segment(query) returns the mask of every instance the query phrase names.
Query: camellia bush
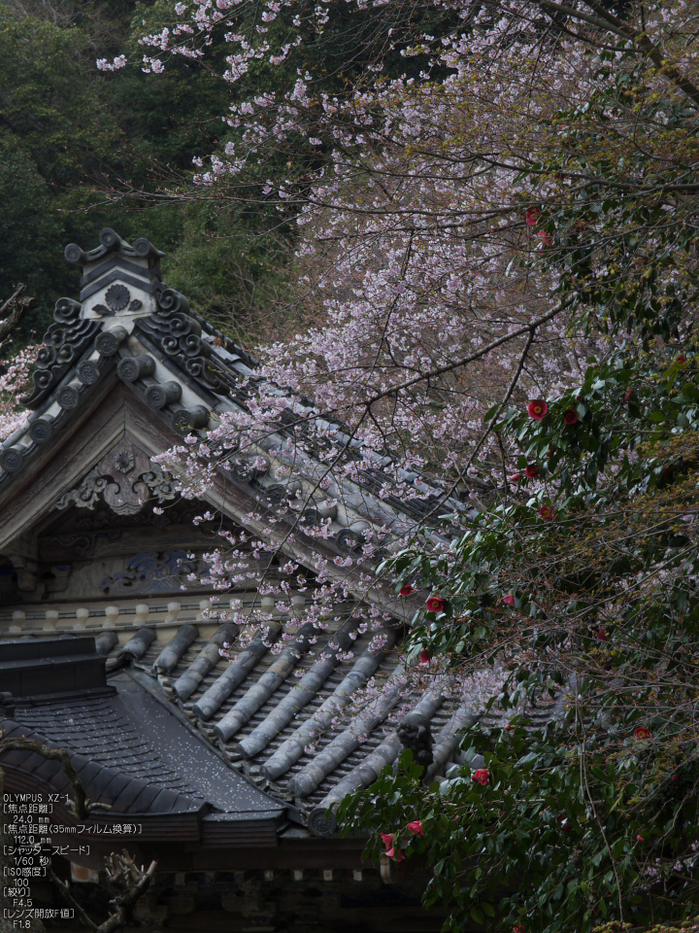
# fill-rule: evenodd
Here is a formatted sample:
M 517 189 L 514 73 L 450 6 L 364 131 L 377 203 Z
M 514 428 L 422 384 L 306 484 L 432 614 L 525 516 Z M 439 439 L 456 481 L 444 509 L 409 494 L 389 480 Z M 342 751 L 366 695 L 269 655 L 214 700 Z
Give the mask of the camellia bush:
M 343 808 L 342 818 L 390 836 L 390 858 L 425 857 L 434 873 L 425 902 L 446 901 L 454 906 L 453 929 L 472 922 L 523 930 L 591 930 L 612 917 L 635 925 L 694 916 L 697 900 L 699 758 L 697 752 L 697 573 L 699 569 L 696 530 L 698 388 L 693 343 L 683 355 L 661 350 L 640 358 L 623 348 L 591 366 L 583 382 L 568 394 L 509 411 L 497 427 L 521 446 L 518 472 L 510 478 L 519 487 L 534 486 L 524 501 L 494 503 L 453 546 L 450 553 L 436 557 L 416 546 L 392 563 L 404 578 L 433 590 L 411 639 L 427 660 L 439 657 L 464 675 L 485 665 L 505 669 L 508 679 L 490 706 L 500 714 L 497 728 L 472 727 L 462 744 L 466 767 L 455 767 L 444 782 L 425 787 L 408 751 L 399 768 Z M 545 728 L 533 726 L 529 713 L 549 706 L 552 714 Z
M 596 57 L 598 88 L 583 104 L 552 115 L 544 124 L 550 148 L 545 161 L 520 174 L 534 190 L 545 186 L 548 196 L 526 211 L 525 223 L 539 230 L 546 246 L 527 268 L 558 275 L 556 290 L 583 331 L 602 336 L 580 377 L 561 391 L 490 409 L 484 422 L 506 452 L 500 489 L 446 553 L 436 554 L 418 543 L 390 563 L 402 586 L 419 584 L 433 594 L 412 634 L 414 649 L 467 675 L 487 665 L 507 673 L 503 690 L 489 705 L 500 716 L 497 728 L 472 727 L 462 741 L 465 766 L 454 768 L 441 783 L 423 787 L 420 769 L 405 755 L 399 769 L 343 807 L 342 816 L 379 834 L 372 851 L 394 859 L 425 858 L 434 873 L 425 900 L 451 903 L 454 930 L 472 923 L 517 931 L 592 930 L 612 920 L 637 928 L 696 917 L 698 864 L 697 644 L 699 555 L 696 528 L 698 382 L 692 209 L 675 185 L 697 183 L 687 162 L 677 176 L 669 158 L 661 170 L 644 146 L 611 156 L 614 121 L 654 119 L 662 147 L 680 137 L 691 149 L 697 108 L 668 62 L 644 62 L 638 47 L 651 40 L 644 33 L 635 44 L 602 50 Z M 551 707 L 549 724 L 534 726 L 532 712 Z M 645 190 L 650 172 L 659 187 Z

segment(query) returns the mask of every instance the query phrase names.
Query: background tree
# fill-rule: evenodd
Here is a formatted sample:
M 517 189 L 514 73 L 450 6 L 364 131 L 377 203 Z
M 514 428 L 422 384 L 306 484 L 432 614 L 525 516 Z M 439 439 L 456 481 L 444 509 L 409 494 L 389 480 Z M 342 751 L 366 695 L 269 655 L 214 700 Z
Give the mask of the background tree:
M 78 280 L 63 260 L 61 243 L 94 239 L 105 225 L 117 226 L 125 237 L 149 236 L 169 252 L 164 264 L 170 281 L 189 293 L 210 316 L 230 319 L 235 308 L 239 327 L 247 329 L 272 302 L 285 262 L 283 235 L 270 235 L 263 246 L 254 244 L 261 226 L 255 212 L 224 202 L 191 197 L 192 157 L 216 144 L 228 95 L 226 84 L 202 64 L 184 60 L 161 75 L 147 77 L 138 64 L 113 75 L 98 71 L 95 58 L 116 51 L 133 24 L 142 31 L 144 19 L 157 17 L 158 4 L 128 2 L 46 3 L 33 0 L 11 0 L 0 9 L 0 211 L 5 225 L 0 255 L 0 293 L 10 294 L 17 279 L 25 281 L 38 302 L 37 311 L 21 332 L 26 343 L 31 326 L 40 332 L 48 325 L 55 296 L 74 292 Z
M 36 306 L 36 299 L 25 296 L 26 286 L 21 284 L 16 286 L 13 293 L 0 306 L 0 351 L 5 350 L 12 358 L 0 376 L 0 440 L 8 436 L 24 421 L 25 413 L 21 410 L 18 400 L 25 388 L 35 359 L 35 352 L 38 348 L 31 346 L 17 352 L 16 348 L 10 351 L 13 341 L 13 336 L 20 326 L 26 314 Z

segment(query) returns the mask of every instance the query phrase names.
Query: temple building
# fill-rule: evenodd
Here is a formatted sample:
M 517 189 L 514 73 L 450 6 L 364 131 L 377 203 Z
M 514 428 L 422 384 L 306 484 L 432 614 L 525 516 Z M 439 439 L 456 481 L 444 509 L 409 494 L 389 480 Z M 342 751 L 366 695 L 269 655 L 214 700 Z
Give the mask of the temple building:
M 471 703 L 425 675 L 419 688 L 407 690 L 405 671 L 416 663 L 400 651 L 405 632 L 423 601 L 359 583 L 411 525 L 429 514 L 440 494 L 414 474 L 395 475 L 380 456 L 318 489 L 324 466 L 322 439 L 307 438 L 301 457 L 289 421 L 211 466 L 211 481 L 198 497 L 183 496 L 173 476 L 151 459 L 217 426 L 223 413 L 247 410 L 257 362 L 193 311 L 184 296 L 163 285 L 159 252 L 144 238 L 131 245 L 107 228 L 95 249 L 66 248 L 66 259 L 82 269 L 80 299 L 60 298 L 34 370 L 26 421 L 0 447 L 0 716 L 6 737 L 32 736 L 55 748 L 66 748 L 94 809 L 81 821 L 65 801 L 75 793 L 60 764 L 28 750 L 9 750 L 0 758 L 7 793 L 55 795 L 54 863 L 86 889 L 101 878 L 108 853 L 126 847 L 140 863 L 157 860 L 156 879 L 137 907 L 137 921 L 158 930 L 379 931 L 386 933 L 439 930 L 445 913 L 419 907 L 426 878 L 418 861 L 363 860 L 364 836 L 339 834 L 333 807 L 356 789 L 367 786 L 408 747 L 425 756 L 427 780 L 439 777 L 455 758 L 462 731 L 478 720 Z M 333 606 L 322 629 L 305 617 L 319 569 L 345 584 L 346 599 Z M 240 568 L 227 592 L 207 575 L 208 557 L 223 530 Z M 289 559 L 304 571 L 283 601 L 269 595 L 268 583 Z M 241 642 L 240 609 L 267 620 L 265 631 Z M 368 682 L 375 684 L 373 704 L 357 727 L 358 698 Z M 346 568 L 370 539 L 377 544 L 361 572 Z M 273 547 L 261 554 L 254 542 L 266 538 Z

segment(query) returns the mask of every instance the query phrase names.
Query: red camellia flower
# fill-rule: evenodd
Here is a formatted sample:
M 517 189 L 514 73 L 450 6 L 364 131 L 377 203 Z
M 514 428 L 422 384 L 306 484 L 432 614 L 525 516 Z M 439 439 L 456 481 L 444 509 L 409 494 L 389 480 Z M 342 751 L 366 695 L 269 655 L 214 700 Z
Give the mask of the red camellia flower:
M 391 849 L 387 849 L 386 854 L 387 857 L 397 862 L 401 862 L 405 859 L 405 855 L 401 851 L 400 849 L 396 849 L 393 847 L 389 848 Z
M 681 365 L 684 365 L 686 362 L 686 357 L 681 354 L 676 358 L 676 362 Z
M 634 398 L 635 394 L 635 390 L 632 388 L 625 392 L 623 397 L 625 402 L 629 402 Z
M 430 655 L 428 649 L 422 649 L 419 655 L 419 659 L 420 663 L 427 664 L 430 660 Z
M 643 739 L 650 739 L 652 736 L 651 730 L 646 727 L 638 727 L 634 730 L 633 737 L 640 740 Z
M 414 833 L 419 837 L 423 837 L 424 832 L 421 820 L 417 820 L 411 822 L 407 824 L 407 828 Z
M 535 464 L 531 464 L 526 467 L 526 476 L 531 479 L 539 478 L 540 472 L 540 468 Z
M 388 834 L 384 833 L 380 833 L 380 837 L 381 837 L 384 844 L 387 849 L 393 846 L 394 836 L 392 833 Z
M 521 473 L 517 472 L 517 473 L 511 475 L 510 477 L 510 481 L 513 482 L 518 482 L 521 478 Z
M 527 210 L 526 215 L 526 224 L 529 226 L 534 226 L 537 222 L 541 214 L 541 209 L 534 207 Z
M 641 834 L 637 834 L 636 836 L 636 840 L 640 842 L 644 841 L 643 840 L 643 836 Z
M 484 768 L 483 769 L 479 769 L 473 772 L 472 776 L 472 780 L 484 786 L 488 784 L 489 778 L 489 770 Z
M 577 413 L 575 409 L 570 409 L 563 413 L 563 418 L 564 422 L 568 425 L 575 425 L 578 421 L 578 417 Z
M 515 602 L 515 598 L 513 594 L 509 594 L 505 596 L 504 595 L 503 600 L 504 604 L 505 604 L 509 606 L 514 606 Z
M 513 927 L 513 933 L 525 933 L 525 930 L 524 926 L 518 923 L 515 923 Z
M 550 506 L 543 506 L 539 511 L 540 515 L 544 520 L 549 521 L 553 520 L 554 516 L 553 511 Z
M 607 629 L 601 628 L 597 633 L 597 639 L 601 641 L 607 641 L 608 639 L 608 634 L 606 630 Z
M 414 590 L 413 586 L 410 584 L 406 584 L 399 591 L 400 595 L 406 597 L 412 594 Z
M 541 230 L 538 235 L 541 240 L 544 246 L 550 246 L 552 242 L 551 236 L 547 231 Z
M 548 404 L 543 400 L 537 399 L 530 402 L 528 406 L 528 412 L 529 416 L 536 420 L 542 420 L 548 412 Z
M 436 596 L 432 596 L 427 599 L 426 606 L 428 612 L 438 613 L 443 612 L 446 606 L 446 601 L 442 597 Z

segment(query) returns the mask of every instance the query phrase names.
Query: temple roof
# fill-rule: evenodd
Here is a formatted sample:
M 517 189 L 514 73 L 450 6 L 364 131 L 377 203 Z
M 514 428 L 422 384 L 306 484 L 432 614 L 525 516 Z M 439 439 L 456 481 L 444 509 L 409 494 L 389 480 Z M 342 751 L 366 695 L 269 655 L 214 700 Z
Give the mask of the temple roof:
M 200 775 L 212 773 L 196 749 L 186 768 L 183 735 L 191 746 L 193 733 L 217 750 L 226 766 L 223 782 L 235 775 L 273 800 L 275 807 L 320 836 L 332 833 L 336 824 L 329 810 L 353 790 L 369 785 L 403 750 L 400 727 L 413 722 L 430 732 L 434 759 L 428 775 L 438 775 L 458 756 L 457 745 L 464 729 L 478 720 L 478 699 L 461 700 L 443 678 L 438 683 L 425 665 L 420 689 L 410 685 L 400 658 L 401 629 L 388 625 L 384 630 L 355 636 L 362 619 L 361 607 L 346 606 L 344 618 L 319 637 L 311 625 L 302 625 L 278 653 L 280 637 L 295 629 L 281 614 L 271 625 L 267 646 L 259 638 L 232 655 L 233 661 L 221 656 L 224 645 L 236 646 L 236 625 L 203 620 L 198 602 L 182 602 L 175 620 L 167 615 L 174 607 L 151 603 L 147 619 L 137 620 L 131 606 L 123 606 L 116 622 L 97 606 L 91 607 L 89 619 L 64 612 L 59 629 L 68 632 L 81 625 L 80 643 L 94 640 L 107 672 L 104 690 L 95 688 L 93 667 L 83 665 L 90 678 L 77 685 L 72 656 L 62 672 L 54 669 L 48 697 L 17 699 L 13 678 L 3 674 L 3 657 L 19 645 L 44 656 L 66 641 L 44 641 L 39 623 L 25 617 L 20 630 L 37 636 L 0 644 L 0 674 L 11 695 L 5 699 L 5 728 L 24 728 L 100 765 L 130 775 L 135 790 L 144 781 L 180 795 L 203 796 Z M 225 810 L 217 784 L 204 795 L 209 804 Z M 373 679 L 377 685 L 376 698 L 369 704 L 361 691 Z M 8 630 L 15 612 L 0 613 L 0 626 Z M 63 698 L 55 692 L 61 676 L 66 677 Z M 164 715 L 164 707 L 178 712 Z
M 167 812 L 192 816 L 189 832 L 203 834 L 210 823 L 221 845 L 252 821 L 280 837 L 293 825 L 322 837 L 335 831 L 332 806 L 353 790 L 368 785 L 399 756 L 410 733 L 433 745 L 428 776 L 439 775 L 455 756 L 462 731 L 480 719 L 482 686 L 469 691 L 400 652 L 404 631 L 422 601 L 356 585 L 352 571 L 341 569 L 345 557 L 359 554 L 369 536 L 379 543 L 376 558 L 391 552 L 406 529 L 429 514 L 441 493 L 416 474 L 394 469 L 387 457 L 365 454 L 353 477 L 333 478 L 331 508 L 316 492 L 326 466 L 310 432 L 304 439 L 303 455 L 292 445 L 298 428 L 282 419 L 276 429 L 218 465 L 202 499 L 243 535 L 273 535 L 279 551 L 313 573 L 320 562 L 346 584 L 346 601 L 334 609 L 321 631 L 305 620 L 303 587 L 290 591 L 286 606 L 258 593 L 259 561 L 247 551 L 245 573 L 232 594 L 246 607 L 264 610 L 268 634 L 245 641 L 211 588 L 185 589 L 205 557 L 173 480 L 150 460 L 191 434 L 202 438 L 224 412 L 245 409 L 255 388 L 257 362 L 193 311 L 184 296 L 162 284 L 159 252 L 144 238 L 130 245 L 107 228 L 94 250 L 68 246 L 65 257 L 82 267 L 80 301 L 60 298 L 38 359 L 26 405 L 33 412 L 0 451 L 0 639 L 0 673 L 7 676 L 2 712 L 9 735 L 27 733 L 68 748 L 97 798 L 113 803 L 113 814 L 139 811 L 154 827 Z M 56 770 L 14 752 L 2 761 L 14 775 L 60 783 Z M 61 633 L 79 634 L 79 663 L 61 663 Z M 339 423 L 333 428 L 350 459 L 357 447 Z M 319 538 L 304 530 L 322 517 L 329 533 Z M 356 703 L 367 683 L 374 684 L 374 700 Z M 313 415 L 310 401 L 297 398 L 293 403 Z M 51 669 L 57 690 L 41 679 Z
M 185 297 L 162 283 L 158 251 L 144 238 L 129 246 L 110 228 L 100 234 L 101 245 L 87 253 L 73 243 L 65 249 L 67 259 L 83 268 L 80 301 L 62 297 L 55 305 L 55 321 L 45 335 L 33 376 L 33 388 L 22 401 L 33 413 L 0 447 L 0 493 L 22 485 L 28 474 L 115 385 L 126 386 L 177 438 L 190 433 L 201 437 L 218 424 L 221 413 L 246 409 L 255 388 L 256 360 L 193 311 Z M 323 443 L 314 437 L 314 425 L 327 427 L 327 421 L 314 415 L 312 403 L 298 397 L 293 408 L 306 422 L 304 430 L 293 416 L 283 416 L 272 431 L 225 464 L 227 479 L 243 487 L 264 507 L 277 509 L 292 500 L 299 506 L 291 518 L 293 524 L 316 519 L 322 498 L 316 489 L 319 477 L 326 468 Z M 361 449 L 362 462 L 350 482 L 335 478 L 337 507 L 333 511 L 331 549 L 346 553 L 359 549 L 370 527 L 391 539 L 403 533 L 410 524 L 428 515 L 440 500 L 441 490 L 426 483 L 417 473 L 394 468 L 389 458 Z M 332 425 L 335 443 L 348 445 L 344 457 L 360 459 L 360 446 L 340 423 Z M 120 464 L 98 461 L 94 480 L 114 478 Z M 302 429 L 304 455 L 297 444 Z

